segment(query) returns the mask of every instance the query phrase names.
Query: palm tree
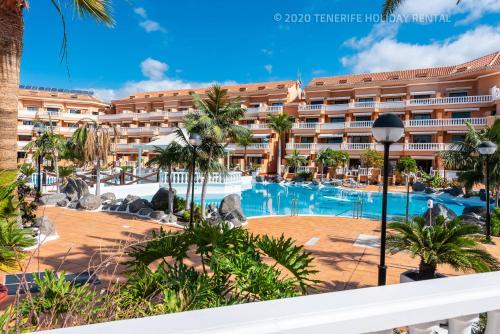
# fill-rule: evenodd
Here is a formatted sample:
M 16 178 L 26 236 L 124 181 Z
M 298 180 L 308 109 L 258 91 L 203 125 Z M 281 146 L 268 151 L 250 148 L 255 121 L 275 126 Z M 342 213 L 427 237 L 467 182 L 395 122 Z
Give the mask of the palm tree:
M 49 157 L 52 162 L 52 165 L 54 169 L 55 175 L 57 182 L 57 192 L 59 192 L 61 186 L 59 181 L 60 179 L 58 162 L 61 155 L 64 155 L 66 148 L 66 139 L 61 135 L 54 133 L 52 125 L 50 125 L 48 130 L 44 132 L 37 138 L 26 145 L 24 149 L 27 151 L 32 153 L 33 158 L 37 161 L 39 156 L 45 158 Z M 39 165 L 38 168 L 42 168 Z
M 20 62 L 23 49 L 23 40 L 24 28 L 23 11 L 27 5 L 27 0 L 1 0 L 0 5 L 0 118 L 0 162 L 0 169 L 17 169 L 17 147 L 18 95 L 20 71 Z M 64 3 L 75 10 L 81 17 L 93 17 L 99 22 L 109 25 L 113 25 L 113 20 L 110 14 L 109 0 L 65 0 Z M 55 8 L 61 18 L 64 32 L 63 34 L 62 57 L 66 56 L 66 41 L 65 18 L 59 1 L 46 1 L 47 5 Z
M 390 15 L 394 13 L 401 5 L 404 1 L 405 0 L 385 0 L 383 5 L 383 9 L 382 14 L 383 18 L 385 19 Z M 461 0 L 457 0 L 457 4 L 459 4 Z
M 247 132 L 237 137 L 236 141 L 238 145 L 244 148 L 244 166 L 243 171 L 247 171 L 248 164 L 247 157 L 247 147 L 251 144 L 255 142 L 255 140 L 251 132 Z
M 332 157 L 330 151 L 332 150 L 328 148 L 327 149 L 320 151 L 317 155 L 315 162 L 319 164 L 320 174 L 320 178 L 322 181 L 324 172 L 324 167 L 330 165 Z
M 274 131 L 278 134 L 278 145 L 277 168 L 277 175 L 281 175 L 281 170 L 282 148 L 282 142 L 284 134 L 288 132 L 292 128 L 294 120 L 291 116 L 284 114 L 275 115 L 269 114 L 268 119 L 269 128 Z
M 241 106 L 240 98 L 230 98 L 227 90 L 218 85 L 213 85 L 208 91 L 205 98 L 203 98 L 197 94 L 192 93 L 193 103 L 197 110 L 189 114 L 185 118 L 185 126 L 189 133 L 195 132 L 200 134 L 202 138 L 202 144 L 199 148 L 200 152 L 205 152 L 206 156 L 208 160 L 217 159 L 223 157 L 224 151 L 218 150 L 225 142 L 227 138 L 231 138 L 235 139 L 249 132 L 249 130 L 234 123 L 242 118 L 244 114 L 244 110 Z M 205 214 L 205 203 L 208 180 L 210 170 L 206 169 L 203 175 L 203 179 L 201 199 L 201 205 L 202 213 Z
M 468 192 L 477 184 L 484 183 L 485 177 L 485 157 L 477 153 L 477 149 L 480 143 L 485 140 L 490 140 L 500 146 L 500 121 L 498 118 L 492 127 L 479 130 L 474 129 L 474 127 L 467 123 L 468 131 L 463 141 L 452 143 L 449 150 L 440 152 L 445 168 L 460 170 L 458 177 L 459 181 L 463 183 Z M 500 150 L 498 150 L 490 158 L 490 184 L 495 190 L 498 205 L 498 195 L 500 188 Z
M 73 135 L 73 139 L 85 160 L 90 162 L 90 164 L 95 164 L 96 176 L 96 187 L 95 192 L 96 196 L 100 195 L 100 175 L 101 161 L 107 162 L 107 160 L 111 152 L 112 146 L 112 134 L 116 143 L 118 139 L 118 133 L 115 127 L 105 125 L 95 120 L 89 119 L 82 119 L 84 123 L 77 129 Z
M 174 195 L 172 184 L 172 168 L 180 162 L 179 157 L 183 148 L 177 142 L 173 142 L 164 148 L 159 147 L 155 147 L 153 152 L 157 155 L 151 159 L 147 163 L 148 166 L 156 165 L 160 168 L 166 170 L 167 174 L 167 178 L 169 190 L 169 198 L 168 207 L 169 213 L 173 213 L 174 210 L 173 205 L 173 193 Z
M 418 277 L 419 280 L 431 279 L 436 277 L 437 264 L 447 264 L 456 270 L 463 271 L 486 272 L 498 269 L 498 261 L 485 250 L 479 246 L 480 234 L 480 229 L 477 225 L 462 224 L 459 218 L 447 222 L 443 217 L 439 216 L 432 226 L 428 225 L 423 217 L 415 217 L 409 222 L 394 222 L 389 224 L 389 228 L 397 233 L 387 236 L 388 251 L 393 254 L 403 251 L 410 253 L 410 256 L 420 258 Z
M 295 168 L 294 169 L 295 174 L 297 174 L 297 167 L 307 164 L 307 160 L 304 156 L 300 155 L 298 151 L 296 150 L 294 150 L 291 155 L 287 156 L 286 161 L 287 159 L 287 166 Z

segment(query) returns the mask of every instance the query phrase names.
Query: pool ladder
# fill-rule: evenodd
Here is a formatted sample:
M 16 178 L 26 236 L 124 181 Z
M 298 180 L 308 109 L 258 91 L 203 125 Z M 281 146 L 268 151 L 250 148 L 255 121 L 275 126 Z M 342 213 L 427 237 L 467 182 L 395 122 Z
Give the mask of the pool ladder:
M 297 216 L 298 214 L 298 205 L 299 201 L 297 197 L 295 197 L 291 199 L 290 212 L 290 216 Z
M 354 201 L 353 202 L 352 216 L 354 219 L 358 219 L 362 218 L 363 214 L 363 212 L 364 200 L 362 196 L 357 196 L 356 200 Z

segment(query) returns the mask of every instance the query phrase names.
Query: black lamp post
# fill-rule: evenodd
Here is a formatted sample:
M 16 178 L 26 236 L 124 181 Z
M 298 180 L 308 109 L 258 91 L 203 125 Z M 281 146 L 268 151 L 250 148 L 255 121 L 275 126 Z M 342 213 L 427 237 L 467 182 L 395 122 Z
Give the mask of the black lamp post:
M 197 133 L 191 133 L 190 137 L 189 138 L 189 142 L 192 147 L 192 164 L 191 168 L 192 174 L 191 195 L 190 216 L 189 226 L 193 226 L 194 206 L 194 196 L 195 174 L 195 165 L 196 161 L 197 147 L 201 145 L 201 140 L 202 142 L 201 136 Z
M 491 240 L 491 225 L 490 204 L 490 179 L 489 181 L 490 175 L 489 171 L 490 167 L 489 164 L 491 156 L 496 152 L 497 148 L 496 144 L 490 141 L 482 141 L 478 147 L 478 152 L 486 157 L 485 175 L 486 181 L 485 189 L 486 193 L 486 236 L 487 240 Z
M 388 183 L 389 161 L 389 149 L 391 144 L 396 142 L 404 135 L 404 125 L 400 118 L 392 114 L 383 114 L 373 124 L 372 133 L 377 142 L 384 144 L 384 156 L 383 177 L 382 210 L 380 253 L 380 263 L 378 269 L 378 285 L 381 286 L 386 284 L 386 274 L 385 255 L 386 241 L 387 219 L 387 197 Z
M 37 159 L 37 169 L 38 167 L 37 176 L 37 182 L 38 180 L 37 187 L 37 196 L 41 196 L 42 190 L 42 182 L 41 167 L 43 163 L 43 155 L 40 149 Z M 36 123 L 33 127 L 33 130 L 38 136 L 39 139 L 45 130 L 45 128 L 44 124 L 40 123 Z

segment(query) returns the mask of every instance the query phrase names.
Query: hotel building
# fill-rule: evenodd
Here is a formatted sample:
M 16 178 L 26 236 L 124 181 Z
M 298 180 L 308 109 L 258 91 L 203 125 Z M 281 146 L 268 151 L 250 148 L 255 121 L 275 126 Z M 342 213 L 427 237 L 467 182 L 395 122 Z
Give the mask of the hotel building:
M 442 165 L 437 153 L 450 148 L 452 142 L 463 139 L 467 130 L 467 123 L 478 129 L 491 126 L 500 113 L 500 51 L 462 64 L 435 68 L 315 78 L 304 88 L 296 80 L 225 86 L 231 97 L 239 97 L 246 114 L 238 124 L 248 127 L 254 135 L 255 142 L 247 148 L 248 162 L 260 166 L 261 174 L 276 173 L 278 135 L 268 128 L 267 119 L 269 114 L 286 113 L 295 119 L 292 130 L 286 134 L 282 149 L 284 157 L 296 150 L 308 158 L 308 167 L 315 169 L 314 160 L 319 151 L 328 148 L 347 151 L 351 158 L 350 165 L 358 165 L 360 154 L 367 149 L 382 150 L 382 146 L 376 143 L 371 135 L 372 122 L 381 114 L 390 113 L 400 116 L 405 125 L 405 135 L 399 142 L 391 146 L 390 158 L 393 165 L 401 156 L 413 156 L 424 170 L 441 169 Z M 20 87 L 18 140 L 20 149 L 32 138 L 32 121 L 38 117 L 48 122 L 49 114 L 61 135 L 70 136 L 82 117 L 97 117 L 99 121 L 114 124 L 119 130 L 120 137 L 115 149 L 117 158 L 131 163 L 137 160 L 141 144 L 149 143 L 157 136 L 166 135 L 183 125 L 183 117 L 194 110 L 191 94 L 206 95 L 206 88 L 139 93 L 112 102 L 111 109 L 88 92 L 39 89 L 30 87 Z M 243 148 L 230 142 L 228 148 L 230 163 L 243 166 Z M 141 152 L 146 159 L 153 152 Z
M 77 90 L 69 90 L 31 86 L 21 86 L 19 90 L 18 115 L 18 128 L 17 132 L 18 140 L 18 161 L 22 162 L 26 156 L 25 147 L 33 138 L 35 134 L 34 125 L 37 121 L 49 127 L 51 122 L 54 132 L 69 138 L 85 119 L 93 119 L 97 120 L 99 114 L 104 114 L 109 105 L 97 99 L 92 92 Z

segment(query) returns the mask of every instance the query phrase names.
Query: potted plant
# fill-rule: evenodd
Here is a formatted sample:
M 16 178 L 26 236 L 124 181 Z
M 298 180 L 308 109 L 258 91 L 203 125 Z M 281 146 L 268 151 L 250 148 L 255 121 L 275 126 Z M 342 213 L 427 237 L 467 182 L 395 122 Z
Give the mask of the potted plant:
M 420 261 L 418 270 L 410 270 L 401 274 L 400 283 L 423 280 L 444 277 L 436 271 L 439 264 L 446 264 L 457 270 L 465 272 L 486 272 L 496 270 L 499 266 L 498 261 L 484 249 L 480 246 L 481 234 L 480 227 L 473 225 L 462 224 L 459 218 L 447 221 L 440 215 L 432 225 L 428 225 L 424 217 L 414 217 L 410 222 L 394 222 L 389 224 L 389 228 L 395 232 L 387 237 L 387 248 L 389 253 L 393 254 L 401 252 L 408 252 L 412 258 L 418 257 Z

